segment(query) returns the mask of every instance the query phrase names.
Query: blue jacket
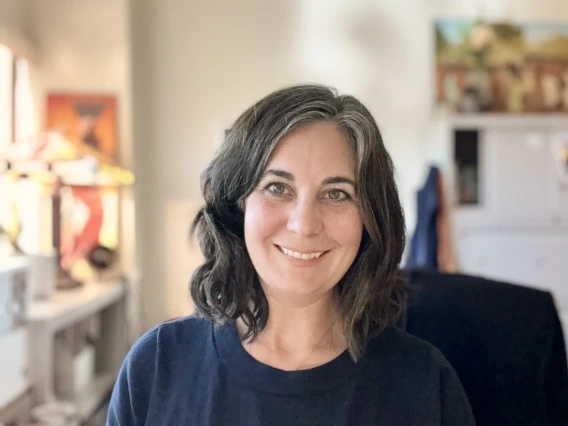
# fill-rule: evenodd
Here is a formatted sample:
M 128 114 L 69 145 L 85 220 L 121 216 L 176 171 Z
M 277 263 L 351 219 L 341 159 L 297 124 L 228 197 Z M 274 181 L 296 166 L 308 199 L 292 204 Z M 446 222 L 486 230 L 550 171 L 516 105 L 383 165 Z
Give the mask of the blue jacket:
M 438 250 L 438 238 L 436 224 L 436 220 L 440 205 L 440 199 L 437 188 L 437 182 L 439 175 L 439 171 L 437 167 L 431 165 L 425 184 L 417 193 L 417 222 L 415 230 L 411 240 L 410 251 L 407 261 L 406 267 L 438 268 L 438 262 L 437 258 Z

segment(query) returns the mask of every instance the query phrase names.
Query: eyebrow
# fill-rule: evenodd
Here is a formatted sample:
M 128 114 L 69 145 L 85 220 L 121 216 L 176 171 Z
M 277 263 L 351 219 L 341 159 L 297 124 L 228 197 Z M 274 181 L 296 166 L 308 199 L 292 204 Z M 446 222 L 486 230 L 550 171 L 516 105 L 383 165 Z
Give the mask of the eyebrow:
M 263 179 L 267 176 L 272 175 L 280 177 L 290 181 L 295 181 L 294 176 L 290 173 L 286 172 L 282 170 L 274 169 L 267 169 L 263 174 L 262 179 Z
M 290 181 L 294 181 L 295 180 L 294 176 L 290 173 L 282 170 L 276 169 L 268 169 L 263 173 L 262 180 L 267 176 L 271 175 L 280 177 Z M 322 183 L 324 185 L 343 183 L 349 184 L 356 188 L 356 184 L 353 180 L 347 177 L 341 176 L 337 176 L 331 177 L 325 179 Z
M 324 185 L 333 184 L 344 183 L 349 184 L 356 188 L 356 186 L 355 182 L 351 179 L 346 177 L 341 176 L 337 176 L 335 177 L 331 177 L 324 180 L 323 183 Z

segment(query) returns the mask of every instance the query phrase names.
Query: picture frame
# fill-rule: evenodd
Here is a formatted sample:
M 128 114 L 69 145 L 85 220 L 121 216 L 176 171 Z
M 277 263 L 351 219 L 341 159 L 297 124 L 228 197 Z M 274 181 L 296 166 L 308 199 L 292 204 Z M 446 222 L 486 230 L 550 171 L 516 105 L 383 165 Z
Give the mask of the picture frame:
M 115 96 L 110 94 L 48 93 L 46 101 L 46 129 L 60 131 L 68 140 L 78 145 L 95 151 L 112 160 L 117 160 L 118 154 L 118 145 L 117 136 L 118 132 L 117 113 L 117 100 Z
M 490 113 L 519 114 L 564 113 L 568 113 L 568 23 L 537 23 L 491 22 L 454 19 L 437 19 L 434 24 L 435 48 L 435 109 L 440 112 L 461 113 Z

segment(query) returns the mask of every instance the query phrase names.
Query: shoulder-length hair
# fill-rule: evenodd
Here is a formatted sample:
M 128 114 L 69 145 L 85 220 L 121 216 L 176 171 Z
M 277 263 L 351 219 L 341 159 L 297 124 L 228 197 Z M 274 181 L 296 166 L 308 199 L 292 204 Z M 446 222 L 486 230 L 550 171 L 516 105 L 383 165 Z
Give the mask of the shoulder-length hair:
M 320 121 L 332 122 L 342 129 L 352 145 L 356 160 L 355 171 L 360 210 L 364 228 L 361 244 L 353 263 L 337 285 L 340 303 L 342 324 L 349 352 L 354 360 L 359 359 L 368 341 L 396 321 L 400 313 L 404 294 L 404 285 L 398 270 L 405 244 L 405 229 L 404 218 L 393 174 L 393 163 L 383 143 L 377 124 L 365 106 L 352 96 L 338 95 L 327 87 L 316 85 L 301 85 L 276 91 L 256 103 L 241 115 L 227 134 L 224 143 L 202 175 L 201 184 L 206 206 L 197 213 L 191 232 L 197 230 L 200 245 L 205 261 L 191 276 L 190 289 L 197 314 L 210 318 L 217 324 L 231 323 L 241 318 L 248 329 L 243 339 L 255 338 L 266 325 L 269 314 L 268 303 L 246 248 L 244 237 L 244 201 L 257 185 L 272 153 L 279 140 L 294 128 L 306 123 Z

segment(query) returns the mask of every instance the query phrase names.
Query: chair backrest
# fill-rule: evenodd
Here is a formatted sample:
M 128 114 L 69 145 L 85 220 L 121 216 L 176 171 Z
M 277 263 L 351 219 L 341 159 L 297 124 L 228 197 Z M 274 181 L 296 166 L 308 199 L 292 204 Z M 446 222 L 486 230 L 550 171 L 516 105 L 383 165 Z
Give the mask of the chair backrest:
M 407 331 L 439 348 L 457 372 L 469 398 L 478 425 L 568 425 L 568 377 L 565 346 L 560 322 L 551 293 L 525 287 L 469 276 L 453 274 L 442 274 L 435 271 L 409 270 L 407 274 L 410 288 L 402 322 Z

